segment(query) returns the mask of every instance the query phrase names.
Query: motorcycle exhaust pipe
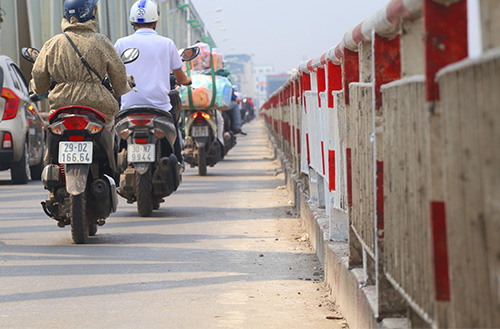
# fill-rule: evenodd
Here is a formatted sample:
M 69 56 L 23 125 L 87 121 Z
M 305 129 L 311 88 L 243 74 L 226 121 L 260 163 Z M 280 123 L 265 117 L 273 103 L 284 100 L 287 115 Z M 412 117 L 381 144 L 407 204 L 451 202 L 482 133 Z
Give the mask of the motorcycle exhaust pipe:
M 174 172 L 175 172 L 178 166 L 178 161 L 177 157 L 173 154 L 172 154 L 168 157 L 164 157 L 160 159 L 158 163 L 158 167 L 161 173 L 163 174 L 167 174 L 170 170 L 174 170 Z
M 163 191 L 165 190 L 169 192 L 161 193 L 158 190 L 158 194 L 169 195 L 176 190 L 180 183 L 180 167 L 178 163 L 177 157 L 173 154 L 168 157 L 164 157 L 159 160 L 157 164 L 157 169 L 155 172 L 154 177 L 158 177 L 163 187 L 161 190 Z
M 159 167 L 162 172 L 165 173 L 168 171 L 170 159 L 168 157 L 164 157 L 159 160 Z
M 91 184 L 90 189 L 92 196 L 92 205 L 90 206 L 91 210 L 96 217 L 100 219 L 108 217 L 112 209 L 111 191 L 109 183 L 102 179 L 95 179 Z M 103 225 L 102 224 L 98 222 L 99 225 Z
M 91 185 L 91 190 L 94 196 L 97 200 L 101 200 L 105 198 L 108 198 L 109 193 L 109 185 L 102 179 L 98 179 L 94 181 L 93 181 Z

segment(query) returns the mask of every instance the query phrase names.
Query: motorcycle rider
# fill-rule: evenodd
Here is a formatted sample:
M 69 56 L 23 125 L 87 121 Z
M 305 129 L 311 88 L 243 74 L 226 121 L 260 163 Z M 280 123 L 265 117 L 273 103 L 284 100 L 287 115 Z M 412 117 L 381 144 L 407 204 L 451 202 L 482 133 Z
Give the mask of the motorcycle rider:
M 159 16 L 159 8 L 155 0 L 138 0 L 132 6 L 130 12 L 130 20 L 135 30 L 134 34 L 118 39 L 114 46 L 119 53 L 128 48 L 132 47 L 140 50 L 140 58 L 133 63 L 127 65 L 127 72 L 135 77 L 137 92 L 124 95 L 121 100 L 121 109 L 137 105 L 146 105 L 162 109 L 169 112 L 172 108 L 169 96 L 170 87 L 170 72 L 173 71 L 178 84 L 189 85 L 192 81 L 182 70 L 183 64 L 175 44 L 171 39 L 161 36 L 156 32 L 156 28 Z M 183 167 L 183 159 L 181 154 L 180 135 L 176 140 L 174 146 L 174 153 L 177 157 Z M 179 123 L 175 122 L 176 128 Z
M 241 119 L 241 115 L 239 103 L 239 99 L 237 98 L 236 91 L 236 87 L 233 87 L 230 104 L 229 106 L 228 113 L 230 114 L 231 122 L 231 128 L 230 126 L 231 131 L 235 134 L 239 134 L 246 135 L 241 129 L 242 124 Z
M 243 116 L 244 118 L 243 111 L 242 103 L 243 101 L 243 95 L 239 90 L 238 86 L 236 85 L 233 86 L 234 94 L 236 95 L 236 99 L 239 116 L 238 121 L 240 122 L 240 126 L 238 130 L 235 132 L 244 135 L 248 135 L 242 131 L 241 128 L 241 127 L 243 123 Z
M 131 90 L 127 78 L 126 69 L 113 45 L 105 35 L 98 33 L 98 23 L 95 16 L 97 11 L 96 4 L 98 0 L 64 0 L 64 17 L 61 23 L 61 28 L 71 39 L 87 62 L 89 67 L 95 71 L 91 73 L 64 34 L 59 34 L 53 37 L 44 44 L 33 66 L 30 84 L 30 89 L 37 94 L 44 94 L 55 84 L 48 96 L 51 111 L 69 105 L 79 105 L 93 108 L 103 113 L 106 117 L 106 128 L 112 132 L 114 128 L 114 117 L 119 112 L 118 98 Z M 101 77 L 108 75 L 112 88 L 112 92 L 105 87 L 99 79 L 95 72 Z
M 243 100 L 242 110 L 243 112 L 242 119 L 244 122 L 248 122 L 252 120 L 254 117 L 254 105 L 252 99 L 246 96 L 245 96 Z

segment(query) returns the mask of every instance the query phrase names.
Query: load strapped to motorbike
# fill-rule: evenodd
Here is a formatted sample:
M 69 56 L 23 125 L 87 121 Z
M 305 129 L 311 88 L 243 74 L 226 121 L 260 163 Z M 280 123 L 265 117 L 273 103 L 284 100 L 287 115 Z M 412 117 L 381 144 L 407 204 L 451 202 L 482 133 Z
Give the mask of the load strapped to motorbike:
M 180 93 L 183 110 L 183 123 L 185 135 L 185 146 L 183 154 L 185 161 L 193 167 L 198 166 L 199 175 L 204 176 L 207 172 L 207 166 L 213 166 L 224 158 L 225 154 L 236 144 L 236 138 L 229 128 L 230 124 L 230 118 L 227 114 L 232 94 L 232 84 L 229 79 L 218 74 L 223 70 L 223 56 L 219 49 L 215 48 L 211 49 L 209 45 L 204 43 L 197 44 L 200 49 L 200 55 L 190 62 L 186 62 L 186 69 L 193 82 L 192 86 L 187 87 L 181 86 Z

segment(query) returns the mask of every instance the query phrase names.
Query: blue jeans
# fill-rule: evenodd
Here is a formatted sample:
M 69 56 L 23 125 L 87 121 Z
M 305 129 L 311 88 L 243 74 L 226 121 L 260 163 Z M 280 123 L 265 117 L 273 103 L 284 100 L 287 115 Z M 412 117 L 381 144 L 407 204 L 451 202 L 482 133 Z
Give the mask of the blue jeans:
M 231 125 L 230 129 L 233 131 L 237 131 L 236 130 L 241 128 L 241 115 L 239 109 L 238 103 L 235 101 L 231 101 L 229 107 L 228 111 L 230 115 L 231 121 Z

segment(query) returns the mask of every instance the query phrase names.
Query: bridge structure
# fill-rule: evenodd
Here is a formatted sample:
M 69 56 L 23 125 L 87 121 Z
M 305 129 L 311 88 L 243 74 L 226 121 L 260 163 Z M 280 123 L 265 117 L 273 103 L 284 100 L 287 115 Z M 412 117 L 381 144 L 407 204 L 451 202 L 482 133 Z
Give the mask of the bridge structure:
M 342 40 L 324 53 L 300 66 L 295 74 L 269 98 L 260 111 L 287 170 L 289 188 L 295 191 L 295 205 L 302 215 L 325 267 L 327 280 L 335 300 L 352 328 L 403 327 L 428 328 L 499 328 L 500 322 L 500 139 L 500 1 L 480 0 L 483 54 L 475 58 L 468 57 L 467 0 L 391 0 L 384 8 L 346 32 Z
M 352 328 L 376 328 L 382 326 L 444 328 L 500 328 L 500 129 L 500 2 L 496 0 L 480 0 L 483 54 L 475 58 L 468 57 L 467 0 L 390 0 L 384 8 L 346 32 L 342 41 L 302 66 L 260 109 L 271 137 L 286 166 L 288 186 L 293 190 L 295 205 L 303 217 L 325 269 L 332 295 Z M 1 0 L 0 5 L 4 12 L 1 28 L 0 52 L 18 61 L 27 77 L 32 67 L 20 60 L 20 47 L 31 45 L 40 48 L 46 40 L 60 31 L 63 0 Z M 210 42 L 210 36 L 189 0 L 159 0 L 162 9 L 158 31 L 172 38 L 180 48 L 199 40 Z M 100 29 L 113 41 L 132 32 L 127 13 L 134 0 L 98 1 Z

